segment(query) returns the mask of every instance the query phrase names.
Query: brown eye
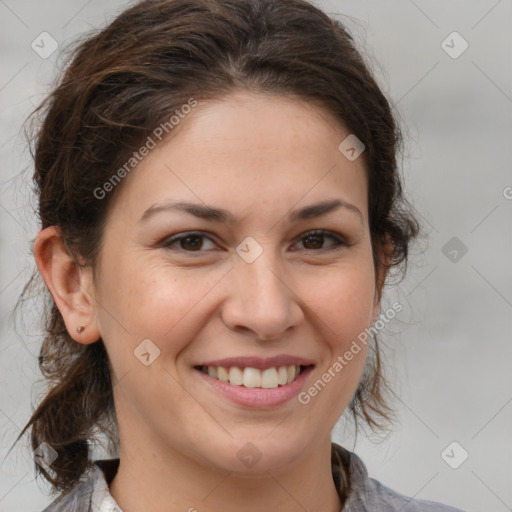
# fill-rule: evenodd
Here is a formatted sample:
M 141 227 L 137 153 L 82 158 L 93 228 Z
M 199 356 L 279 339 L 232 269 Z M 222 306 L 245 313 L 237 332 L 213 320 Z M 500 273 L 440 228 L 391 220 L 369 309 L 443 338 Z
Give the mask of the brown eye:
M 307 249 L 318 249 L 322 248 L 324 241 L 324 235 L 320 234 L 314 234 L 306 236 L 303 240 L 305 241 L 305 245 Z
M 189 235 L 191 236 L 184 237 L 179 240 L 179 244 L 182 249 L 195 251 L 201 248 L 203 244 L 203 237 L 196 235 Z
M 210 243 L 213 249 L 214 244 L 211 238 L 201 233 L 193 233 L 189 232 L 189 233 L 175 235 L 164 240 L 158 246 L 174 251 L 191 252 L 204 252 L 210 248 L 204 247 L 206 242 L 206 247 Z
M 324 230 L 315 230 L 317 231 L 312 231 L 303 236 L 300 240 L 303 244 L 305 250 L 319 252 L 333 250 L 349 245 L 340 237 L 334 234 Z M 324 248 L 324 243 L 329 239 L 334 242 Z

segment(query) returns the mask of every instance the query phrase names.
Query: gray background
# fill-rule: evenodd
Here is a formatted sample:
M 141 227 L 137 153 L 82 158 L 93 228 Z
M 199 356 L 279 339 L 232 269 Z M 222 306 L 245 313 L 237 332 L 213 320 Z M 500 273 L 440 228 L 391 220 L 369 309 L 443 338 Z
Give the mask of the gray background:
M 340 421 L 332 438 L 360 455 L 373 478 L 407 495 L 444 502 L 469 511 L 512 511 L 512 374 L 511 369 L 512 285 L 512 171 L 512 2 L 508 0 L 454 1 L 396 0 L 325 0 L 317 4 L 330 14 L 340 14 L 369 58 L 380 83 L 396 107 L 406 129 L 405 177 L 407 191 L 428 234 L 428 241 L 412 255 L 406 280 L 387 291 L 383 311 L 397 299 L 405 308 L 381 335 L 393 387 L 399 398 L 399 427 L 380 444 L 359 435 L 355 446 L 351 430 Z M 109 20 L 126 2 L 119 0 L 56 0 L 52 1 L 0 0 L 0 31 L 2 58 L 0 81 L 1 134 L 0 161 L 0 512 L 39 512 L 49 501 L 47 485 L 35 480 L 26 436 L 9 454 L 11 444 L 31 414 L 31 401 L 36 399 L 37 354 L 41 340 L 38 326 L 26 318 L 27 326 L 15 329 L 11 322 L 12 309 L 33 266 L 29 243 L 38 233 L 29 196 L 31 165 L 21 129 L 23 120 L 47 92 L 58 67 L 60 48 L 78 35 Z M 30 45 L 45 30 L 60 44 L 58 50 L 45 60 Z M 470 46 L 457 58 L 451 58 L 441 43 L 456 30 Z M 447 39 L 452 53 L 462 48 L 460 39 Z M 449 466 L 460 463 L 464 449 L 470 456 L 456 470 Z M 455 440 L 458 444 L 453 450 L 443 451 Z

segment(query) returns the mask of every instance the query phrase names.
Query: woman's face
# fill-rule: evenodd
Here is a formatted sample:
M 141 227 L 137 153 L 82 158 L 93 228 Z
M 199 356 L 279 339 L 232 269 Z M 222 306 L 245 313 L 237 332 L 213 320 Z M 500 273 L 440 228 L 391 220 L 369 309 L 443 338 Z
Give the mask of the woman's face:
M 169 140 L 153 149 L 125 179 L 109 212 L 98 266 L 99 288 L 95 291 L 97 326 L 105 343 L 113 367 L 114 395 L 122 442 L 150 451 L 152 457 L 181 455 L 198 462 L 232 471 L 283 469 L 328 440 L 332 428 L 352 398 L 362 374 L 366 353 L 365 346 L 340 370 L 335 364 L 379 312 L 368 222 L 367 185 L 363 157 L 350 161 L 337 148 L 349 134 L 322 110 L 295 99 L 237 91 L 221 101 L 199 103 L 174 131 Z M 331 377 L 311 393 L 307 392 L 329 369 Z M 326 209 L 310 207 L 333 202 L 342 205 Z M 293 366 L 306 367 L 297 377 Z

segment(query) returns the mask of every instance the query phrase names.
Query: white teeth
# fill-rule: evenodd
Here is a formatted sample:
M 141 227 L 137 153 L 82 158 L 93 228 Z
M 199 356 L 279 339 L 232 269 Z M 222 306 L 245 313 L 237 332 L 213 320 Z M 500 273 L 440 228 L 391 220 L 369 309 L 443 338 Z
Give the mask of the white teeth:
M 270 368 L 262 371 L 261 374 L 261 388 L 278 388 L 278 376 L 276 368 Z
M 218 367 L 217 369 L 218 377 L 216 377 L 220 380 L 224 382 L 228 382 L 229 380 L 229 376 L 227 371 L 226 368 L 222 367 Z
M 283 385 L 287 384 L 288 380 L 288 376 L 287 367 L 283 366 L 278 368 L 278 373 L 277 371 L 278 377 L 278 383 L 279 385 Z
M 244 386 L 250 388 L 261 388 L 270 389 L 285 385 L 295 380 L 300 372 L 300 366 L 292 365 L 287 366 L 273 367 L 262 370 L 250 367 L 243 368 L 235 367 L 202 367 L 203 372 L 208 374 L 211 377 L 236 386 Z
M 296 367 L 293 365 L 291 365 L 287 367 L 287 372 L 288 382 L 290 382 L 294 380 L 297 372 L 296 371 Z
M 257 369 L 248 367 L 244 369 L 243 376 L 243 386 L 253 388 L 256 387 L 261 387 L 261 372 Z
M 241 369 L 237 367 L 231 367 L 229 371 L 229 382 L 234 385 L 241 386 L 244 382 L 244 378 L 243 373 Z

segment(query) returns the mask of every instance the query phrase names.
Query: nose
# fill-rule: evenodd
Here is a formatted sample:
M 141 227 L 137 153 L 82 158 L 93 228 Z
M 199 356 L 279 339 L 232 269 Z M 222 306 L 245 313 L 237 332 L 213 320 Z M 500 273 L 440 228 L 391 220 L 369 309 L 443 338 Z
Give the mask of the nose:
M 271 250 L 266 250 L 253 263 L 248 263 L 240 258 L 235 264 L 235 268 L 230 272 L 229 295 L 222 306 L 221 317 L 225 325 L 232 330 L 240 332 L 251 332 L 262 340 L 268 340 L 281 338 L 287 330 L 300 324 L 303 314 L 300 298 L 293 292 L 293 284 L 289 275 L 282 271 L 281 267 L 274 258 L 264 256 Z

